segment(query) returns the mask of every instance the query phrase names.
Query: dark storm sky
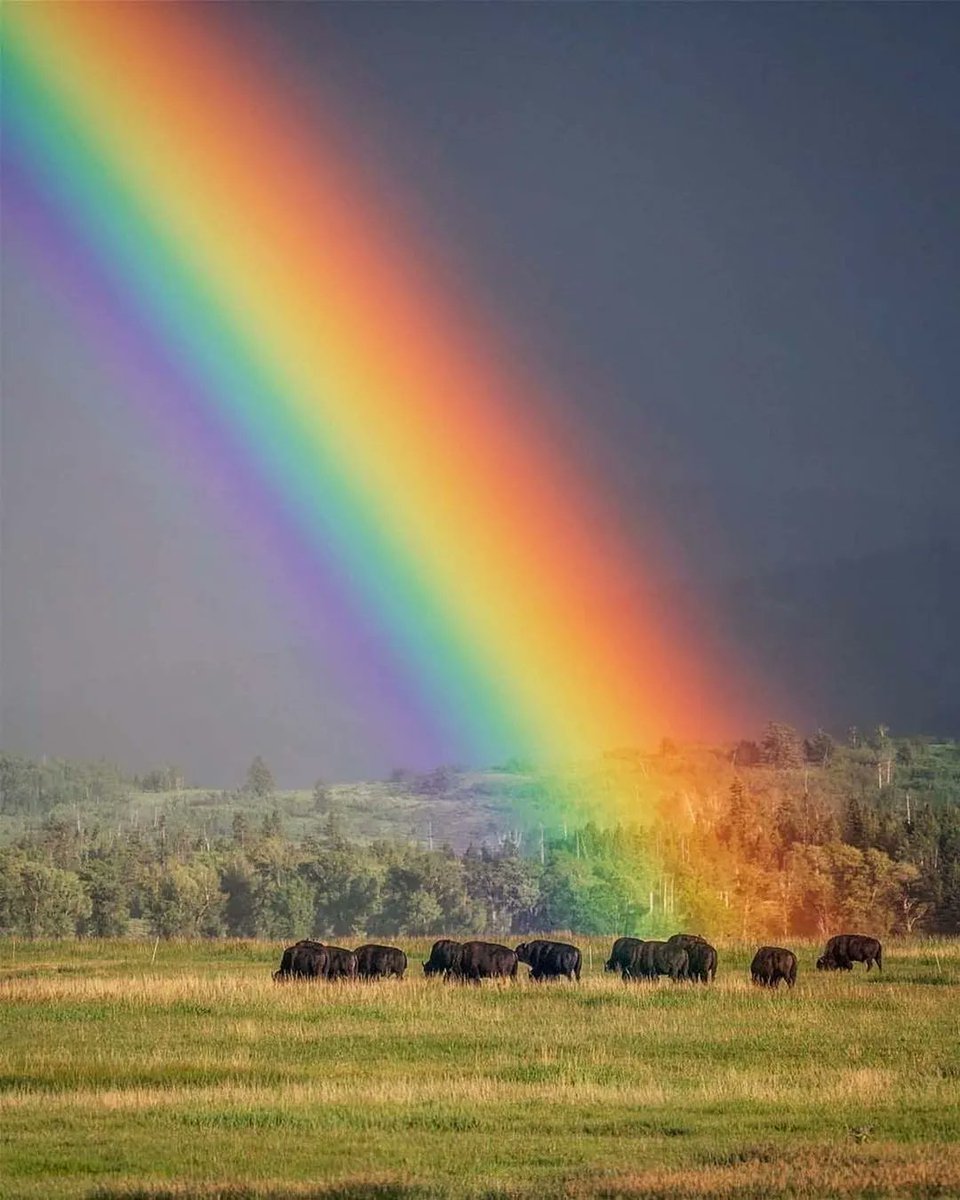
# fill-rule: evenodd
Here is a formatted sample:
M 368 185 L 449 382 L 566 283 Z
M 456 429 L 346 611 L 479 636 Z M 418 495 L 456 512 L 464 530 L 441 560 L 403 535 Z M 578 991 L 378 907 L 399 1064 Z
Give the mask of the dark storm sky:
M 957 397 L 960 170 L 960 8 L 954 5 L 258 4 L 217 6 L 218 19 L 255 36 L 277 64 L 331 89 L 356 134 L 355 150 L 395 177 L 408 215 L 435 237 L 451 272 L 495 316 L 507 349 L 550 384 L 557 417 L 601 468 L 627 525 L 656 528 L 674 547 L 674 574 L 657 585 L 706 597 L 719 634 L 786 699 L 779 716 L 838 729 L 885 720 L 897 730 L 960 735 L 960 407 Z M 334 682 L 307 662 L 252 549 L 220 524 L 202 482 L 181 480 L 166 448 L 152 446 L 119 388 L 6 228 L 3 253 L 2 746 L 23 752 L 117 757 L 133 768 L 177 760 L 197 782 L 231 785 L 258 751 L 287 783 L 383 772 L 389 766 Z

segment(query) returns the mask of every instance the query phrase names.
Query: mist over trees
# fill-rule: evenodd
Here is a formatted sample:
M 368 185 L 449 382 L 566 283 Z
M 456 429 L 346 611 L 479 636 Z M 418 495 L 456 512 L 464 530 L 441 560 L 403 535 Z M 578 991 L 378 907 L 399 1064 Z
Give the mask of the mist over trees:
M 365 838 L 356 832 L 358 821 L 383 822 L 397 810 L 429 813 L 461 788 L 467 805 L 492 804 L 497 789 L 530 802 L 552 795 L 551 785 L 524 763 L 508 763 L 481 786 L 449 767 L 418 775 L 397 770 L 377 793 L 372 784 L 334 786 L 319 780 L 305 793 L 277 793 L 268 765 L 257 756 L 237 792 L 184 792 L 182 772 L 167 766 L 128 780 L 113 764 L 40 761 L 0 754 L 0 934 L 28 937 L 107 936 L 319 938 L 477 933 L 502 934 L 564 928 L 586 934 L 655 934 L 690 924 L 715 936 L 761 937 L 820 936 L 844 928 L 875 932 L 960 932 L 960 747 L 923 738 L 894 738 L 884 726 L 835 739 L 821 729 L 805 738 L 788 726 L 771 722 L 757 739 L 728 748 L 686 747 L 665 741 L 656 755 L 616 752 L 610 769 L 656 792 L 646 824 L 605 826 L 589 820 L 559 826 L 541 821 L 511 824 L 504 804 L 497 827 L 456 851 L 417 818 L 418 830 Z

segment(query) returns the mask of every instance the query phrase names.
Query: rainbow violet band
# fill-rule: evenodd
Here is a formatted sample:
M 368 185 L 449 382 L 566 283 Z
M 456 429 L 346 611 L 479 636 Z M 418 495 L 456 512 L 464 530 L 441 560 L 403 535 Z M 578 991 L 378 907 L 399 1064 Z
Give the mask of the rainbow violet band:
M 63 245 L 49 261 L 71 261 L 73 296 L 98 295 L 99 349 L 123 371 L 134 361 L 185 436 L 229 462 L 236 496 L 256 520 L 267 510 L 279 560 L 303 584 L 303 594 L 342 634 L 344 673 L 361 679 L 378 726 L 403 726 L 438 755 L 475 764 L 509 752 L 553 760 L 674 736 L 704 736 L 736 717 L 707 666 L 705 650 L 648 601 L 651 568 L 616 530 L 593 480 L 558 451 L 534 385 L 507 368 L 465 315 L 470 301 L 445 287 L 398 217 L 379 208 L 371 180 L 348 161 L 335 135 L 303 115 L 282 79 L 237 34 L 219 29 L 216 5 L 10 5 L 5 11 L 5 156 L 14 184 L 13 230 L 32 242 Z

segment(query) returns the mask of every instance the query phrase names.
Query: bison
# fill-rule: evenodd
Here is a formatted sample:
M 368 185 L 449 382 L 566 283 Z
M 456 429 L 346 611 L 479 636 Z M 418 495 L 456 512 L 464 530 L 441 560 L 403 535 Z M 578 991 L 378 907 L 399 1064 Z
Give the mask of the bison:
M 882 945 L 875 937 L 860 935 L 846 934 L 832 937 L 828 940 L 824 953 L 816 962 L 817 970 L 852 970 L 854 961 L 866 963 L 866 970 L 869 971 L 874 962 L 882 972 Z
M 794 985 L 796 979 L 797 961 L 795 954 L 789 950 L 777 947 L 763 946 L 756 953 L 751 965 L 751 975 L 754 983 L 776 989 L 782 979 L 791 989 Z
M 708 943 L 704 942 L 687 948 L 688 962 L 688 977 L 696 982 L 709 983 L 716 979 L 718 959 L 716 948 Z
M 374 944 L 365 944 L 355 951 L 358 977 L 366 979 L 394 976 L 402 978 L 407 966 L 407 955 L 399 948 Z
M 330 980 L 337 979 L 356 979 L 358 972 L 358 963 L 356 954 L 349 949 L 327 946 L 326 950 L 328 959 L 326 978 Z
M 571 944 L 546 940 L 537 940 L 519 945 L 514 950 L 519 961 L 531 966 L 530 978 L 536 981 L 565 976 L 571 981 L 580 979 L 582 958 L 580 950 Z
M 478 941 L 471 941 L 462 945 L 459 972 L 460 977 L 478 983 L 483 978 L 516 978 L 518 966 L 518 958 L 514 951 L 502 945 Z
M 701 935 L 695 935 L 683 933 L 677 933 L 672 935 L 667 939 L 669 943 L 678 944 L 682 945 L 687 950 L 691 944 L 698 943 L 705 943 L 706 939 Z
M 668 939 L 668 944 L 682 946 L 688 953 L 688 976 L 695 981 L 707 983 L 716 978 L 717 960 L 717 951 L 699 935 L 675 934 Z
M 328 965 L 328 952 L 322 943 L 304 939 L 284 949 L 279 970 L 272 976 L 277 982 L 293 978 L 325 978 Z
M 688 953 L 682 946 L 661 941 L 644 941 L 640 950 L 636 973 L 643 978 L 656 978 L 661 975 L 669 975 L 674 982 L 687 978 L 688 968 Z
M 423 965 L 424 975 L 430 976 L 439 974 L 447 978 L 458 973 L 462 948 L 460 943 L 449 939 L 440 939 L 433 944 L 428 960 Z
M 631 977 L 632 969 L 639 961 L 639 953 L 644 941 L 633 937 L 620 937 L 613 944 L 610 957 L 606 962 L 604 967 L 605 971 L 620 971 L 624 979 Z

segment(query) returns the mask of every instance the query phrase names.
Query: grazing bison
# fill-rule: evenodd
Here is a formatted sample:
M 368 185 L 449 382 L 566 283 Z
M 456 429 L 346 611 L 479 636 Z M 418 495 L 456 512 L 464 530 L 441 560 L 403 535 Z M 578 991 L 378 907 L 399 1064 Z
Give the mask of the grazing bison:
M 777 988 L 781 979 L 786 981 L 788 987 L 793 987 L 796 979 L 797 961 L 794 953 L 784 948 L 765 946 L 758 949 L 751 964 L 751 974 L 754 984 Z
M 854 962 L 864 962 L 868 972 L 874 963 L 882 971 L 882 945 L 875 937 L 846 934 L 831 937 L 827 943 L 824 953 L 816 962 L 817 970 L 852 970 Z
M 393 976 L 402 978 L 407 966 L 407 955 L 398 948 L 374 944 L 365 944 L 354 951 L 357 962 L 357 975 L 361 978 L 377 978 Z
M 516 978 L 519 959 L 514 951 L 502 945 L 478 941 L 471 941 L 462 945 L 459 972 L 461 978 L 477 982 L 484 978 Z
M 519 961 L 527 964 L 531 967 L 530 978 L 536 981 L 564 976 L 572 981 L 580 979 L 582 958 L 580 950 L 571 944 L 546 940 L 537 940 L 519 945 L 514 950 Z
M 667 944 L 679 946 L 686 950 L 688 958 L 687 974 L 690 979 L 699 982 L 708 983 L 716 977 L 717 961 L 717 950 L 700 936 L 679 934 L 671 937 Z
M 330 980 L 337 979 L 356 979 L 358 972 L 358 963 L 356 954 L 349 949 L 327 946 L 326 950 L 328 958 L 326 977 Z
M 630 967 L 636 962 L 640 948 L 643 944 L 642 940 L 631 937 L 620 937 L 614 942 L 610 956 L 604 966 L 604 971 L 620 971 L 622 976 L 626 978 Z
M 283 952 L 279 968 L 273 973 L 272 977 L 274 981 L 281 982 L 293 976 L 293 958 L 295 947 L 287 947 Z
M 446 979 L 458 972 L 462 948 L 460 943 L 449 939 L 440 939 L 433 944 L 429 958 L 423 965 L 423 971 L 426 976 L 441 974 Z
M 681 934 L 673 934 L 668 940 L 668 944 L 682 946 L 688 953 L 688 977 L 695 981 L 707 983 L 716 977 L 717 951 L 700 935 Z
M 321 943 L 304 939 L 285 949 L 282 956 L 280 967 L 273 977 L 277 982 L 293 978 L 325 978 L 328 965 L 328 951 Z
M 682 946 L 661 941 L 644 941 L 640 950 L 636 973 L 642 978 L 656 978 L 661 975 L 669 975 L 674 982 L 687 978 L 688 966 L 688 953 Z

